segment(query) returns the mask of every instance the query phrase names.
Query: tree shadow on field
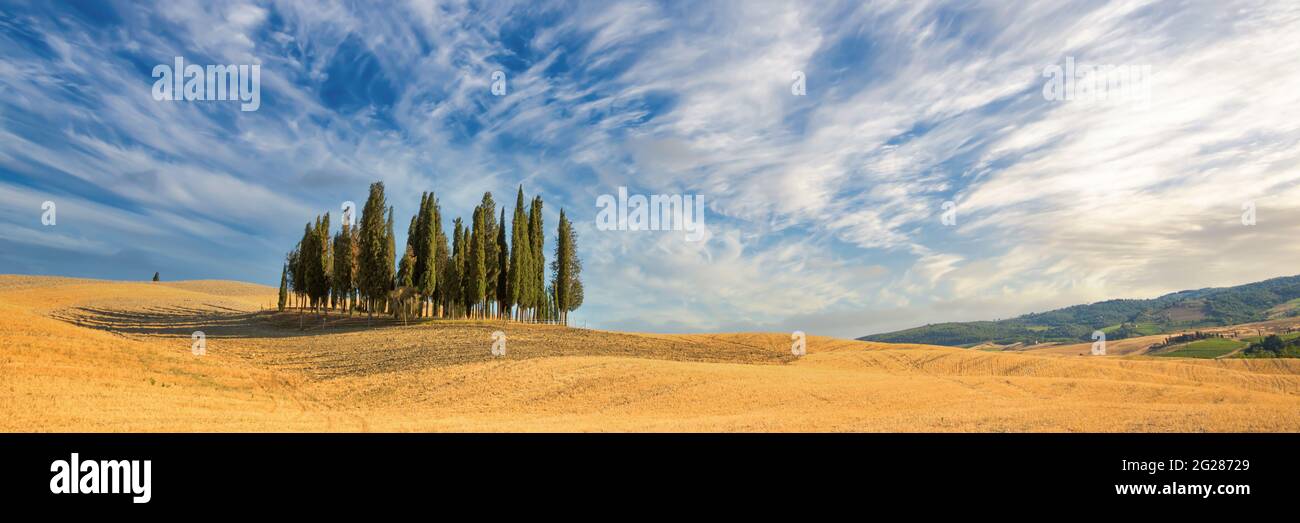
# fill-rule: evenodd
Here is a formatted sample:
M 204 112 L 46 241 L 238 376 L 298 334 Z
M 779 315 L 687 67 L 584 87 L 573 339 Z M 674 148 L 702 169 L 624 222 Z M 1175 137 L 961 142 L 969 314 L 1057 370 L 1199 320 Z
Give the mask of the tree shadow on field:
M 269 310 L 250 312 L 205 303 L 205 308 L 176 306 L 147 308 L 134 310 L 119 310 L 91 307 L 73 307 L 52 313 L 53 318 L 81 327 L 91 328 L 121 334 L 191 337 L 195 331 L 203 331 L 205 338 L 288 338 L 339 334 L 401 324 L 401 322 L 385 316 L 376 316 L 369 320 L 363 315 L 347 316 L 336 311 L 324 316 L 311 311 L 279 311 Z
M 347 315 L 336 310 L 325 315 L 305 309 L 249 311 L 225 307 L 211 302 L 184 305 L 116 307 L 110 304 L 85 305 L 56 311 L 52 317 L 70 324 L 130 337 L 153 336 L 188 342 L 196 331 L 202 331 L 206 339 L 249 340 L 250 354 L 271 366 L 299 369 L 318 379 L 325 379 L 484 362 L 510 366 L 522 360 L 552 357 L 613 357 L 658 360 L 752 364 L 784 364 L 794 361 L 783 335 L 758 336 L 730 335 L 653 335 L 570 328 L 565 326 L 518 323 L 502 320 L 424 318 L 405 322 L 386 316 Z M 493 353 L 494 331 L 509 332 L 508 350 L 502 358 Z M 582 365 L 596 369 L 609 362 L 588 361 Z M 266 344 L 258 343 L 258 339 L 284 341 Z

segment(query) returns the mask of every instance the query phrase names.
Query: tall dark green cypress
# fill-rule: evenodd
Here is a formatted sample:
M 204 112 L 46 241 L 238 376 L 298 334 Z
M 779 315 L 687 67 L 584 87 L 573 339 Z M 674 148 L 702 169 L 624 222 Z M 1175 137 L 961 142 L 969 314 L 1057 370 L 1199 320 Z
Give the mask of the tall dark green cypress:
M 423 274 L 428 260 L 420 257 L 427 237 L 424 229 L 427 225 L 426 216 L 428 212 L 428 193 L 424 191 L 421 195 L 420 203 L 416 213 L 412 218 L 411 223 L 408 229 L 407 242 L 411 246 L 413 255 L 416 258 L 412 274 L 413 281 L 418 283 Z
M 457 216 L 453 223 L 451 257 L 449 261 L 450 268 L 448 272 L 448 286 L 446 292 L 449 303 L 450 314 L 453 318 L 459 316 L 464 295 L 463 288 L 463 275 L 465 252 L 465 247 L 463 243 L 463 220 Z
M 411 243 L 407 243 L 403 255 L 398 264 L 399 268 L 394 290 L 390 294 L 389 301 L 391 314 L 405 323 L 414 312 L 414 308 L 417 298 L 415 294 L 414 273 L 414 268 L 416 260 L 414 253 L 414 248 Z
M 414 266 L 416 262 L 414 254 L 414 248 L 409 242 L 406 246 L 404 253 L 399 263 L 397 282 L 397 287 L 401 287 L 414 288 Z
M 515 309 L 515 315 L 517 319 L 522 319 L 523 309 L 527 307 L 528 299 L 529 272 L 528 268 L 531 242 L 529 238 L 527 225 L 528 221 L 524 205 L 524 193 L 520 184 L 512 222 L 510 269 L 509 272 L 508 305 Z
M 333 262 L 333 273 L 332 282 L 335 305 L 350 310 L 346 301 L 351 295 L 356 285 L 354 280 L 355 276 L 354 237 L 353 228 L 345 222 L 342 226 L 340 232 L 334 237 Z
M 304 289 L 308 302 L 308 306 L 314 310 L 316 306 L 318 297 L 320 261 L 318 234 L 321 219 L 318 215 L 313 222 L 308 223 L 302 245 L 300 261 L 303 265 Z
M 409 253 L 414 260 L 416 245 L 418 243 L 417 234 L 420 218 L 420 213 L 418 209 L 416 214 L 412 215 L 408 224 L 407 237 L 407 241 L 400 255 L 396 258 L 399 270 L 397 277 L 395 279 L 395 288 L 399 288 L 404 286 L 404 278 L 409 278 L 413 284 L 408 287 L 414 288 L 414 282 L 418 281 L 415 272 L 415 260 L 404 275 L 401 271 L 401 264 Z
M 472 304 L 471 285 L 472 280 L 469 266 L 471 254 L 471 244 L 470 227 L 462 223 L 460 231 L 460 240 L 461 252 L 458 261 L 458 269 L 460 277 L 460 299 L 462 314 L 468 317 L 470 304 Z
M 439 277 L 434 289 L 435 300 L 441 309 L 440 314 L 445 315 L 450 315 L 450 309 L 447 290 L 452 286 L 450 282 L 451 260 L 451 252 L 448 245 L 448 240 L 442 227 L 439 204 L 434 198 L 433 207 L 434 216 L 433 221 L 435 244 L 434 258 Z
M 386 228 L 386 246 L 384 251 L 383 264 L 381 268 L 384 272 L 382 273 L 384 286 L 383 301 L 386 306 L 392 303 L 387 299 L 392 290 L 396 289 L 395 267 L 397 260 L 397 254 L 395 246 L 395 236 L 393 232 L 394 220 L 394 211 L 392 206 L 390 206 L 387 213 Z
M 287 263 L 283 265 L 282 273 L 282 277 L 279 288 L 278 301 L 278 310 L 282 311 L 286 308 L 288 288 L 287 284 L 288 274 L 288 265 Z
M 545 286 L 545 266 L 543 222 L 543 204 L 540 196 L 535 196 L 529 210 L 528 233 L 530 244 L 530 252 L 529 265 L 530 275 L 529 288 L 530 304 L 534 311 L 534 315 L 544 305 L 547 298 Z
M 293 289 L 298 307 L 304 309 L 304 299 L 308 295 L 309 285 L 307 276 L 312 230 L 312 225 L 309 221 L 304 228 L 303 236 L 292 254 L 293 262 L 290 266 L 293 277 Z
M 484 252 L 483 260 L 484 270 L 484 296 L 482 305 L 484 316 L 488 316 L 497 300 L 497 281 L 500 271 L 498 264 L 497 230 L 499 226 L 496 216 L 496 205 L 491 192 L 485 192 L 480 205 L 482 209 L 482 236 L 481 240 Z
M 412 287 L 417 295 L 419 295 L 418 301 L 422 304 L 424 295 L 421 285 L 430 258 L 423 256 L 427 239 L 427 222 L 429 192 L 422 192 L 419 206 L 415 215 L 412 216 L 407 233 L 407 242 L 412 254 L 414 261 L 411 273 Z M 423 312 L 423 306 L 416 308 L 415 314 L 419 317 Z
M 423 316 L 423 303 L 431 299 L 435 292 L 438 276 L 437 249 L 438 234 L 440 230 L 440 224 L 434 227 L 439 219 L 435 195 L 430 191 L 422 200 L 420 225 L 417 229 L 419 240 L 416 253 L 416 282 L 421 298 L 420 316 Z
M 486 254 L 487 233 L 485 221 L 486 209 L 480 206 L 475 208 L 470 236 L 470 249 L 468 261 L 469 284 L 467 301 L 475 316 L 483 316 L 483 310 L 486 303 L 487 274 L 486 269 L 487 265 Z
M 290 304 L 292 305 L 298 296 L 298 290 L 301 286 L 298 274 L 298 268 L 300 265 L 300 251 L 301 245 L 299 244 L 286 255 L 286 264 L 289 269 Z
M 328 305 L 329 296 L 332 287 L 333 259 L 330 231 L 330 214 L 326 213 L 318 222 L 313 235 L 314 258 L 312 262 L 313 286 L 314 299 L 318 311 L 323 312 Z
M 382 182 L 376 182 L 370 186 L 370 194 L 362 211 L 358 240 L 360 244 L 358 256 L 359 288 L 367 303 L 368 314 L 372 316 L 381 300 L 385 300 L 392 280 L 392 256 L 389 252 L 391 239 L 387 237 L 391 227 L 386 227 L 384 215 L 386 211 L 391 215 L 384 193 L 384 186 Z
M 497 227 L 497 232 L 495 241 L 497 253 L 497 265 L 498 271 L 497 280 L 493 283 L 496 287 L 497 311 L 498 315 L 503 317 L 509 314 L 509 268 L 510 260 L 506 234 L 505 207 L 500 210 L 500 220 Z

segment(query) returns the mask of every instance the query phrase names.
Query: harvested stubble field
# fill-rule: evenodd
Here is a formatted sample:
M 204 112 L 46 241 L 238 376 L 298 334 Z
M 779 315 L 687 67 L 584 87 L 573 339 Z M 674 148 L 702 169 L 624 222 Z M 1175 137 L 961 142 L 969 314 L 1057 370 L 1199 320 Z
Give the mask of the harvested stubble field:
M 234 282 L 135 283 L 0 275 L 0 430 L 12 431 L 1300 431 L 1300 363 L 1295 360 L 1200 360 L 1130 356 L 1085 357 L 1028 353 L 994 353 L 930 346 L 871 343 L 810 336 L 803 359 L 789 355 L 789 334 L 648 335 L 493 322 L 442 321 L 407 324 L 330 314 L 327 318 L 262 310 L 273 303 L 275 288 Z M 493 330 L 506 331 L 508 356 L 493 359 L 489 350 Z M 198 329 L 206 333 L 206 356 L 191 355 L 191 334 Z

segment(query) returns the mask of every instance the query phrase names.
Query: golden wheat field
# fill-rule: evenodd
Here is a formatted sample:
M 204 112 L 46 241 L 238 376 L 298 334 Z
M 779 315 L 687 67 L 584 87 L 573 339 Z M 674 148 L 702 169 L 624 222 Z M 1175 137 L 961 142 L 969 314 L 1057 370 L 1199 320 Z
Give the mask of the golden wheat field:
M 983 431 L 1300 431 L 1300 363 L 1295 360 L 1189 360 L 1135 356 L 1080 357 L 1071 355 L 987 352 L 931 346 L 882 344 L 808 336 L 806 357 L 791 356 L 789 334 L 650 335 L 495 322 L 435 321 L 405 325 L 332 313 L 326 317 L 269 311 L 276 289 L 237 282 L 136 283 L 25 276 L 0 276 L 0 430 L 13 431 Z M 507 356 L 491 356 L 492 331 L 507 333 Z M 191 353 L 191 333 L 205 332 L 206 355 Z

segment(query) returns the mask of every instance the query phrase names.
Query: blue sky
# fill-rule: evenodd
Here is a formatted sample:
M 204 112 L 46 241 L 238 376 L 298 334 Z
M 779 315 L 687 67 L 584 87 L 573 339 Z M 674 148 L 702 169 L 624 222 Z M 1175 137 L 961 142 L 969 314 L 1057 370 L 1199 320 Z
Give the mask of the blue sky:
M 159 270 L 165 279 L 222 278 L 277 284 L 282 258 L 312 217 L 364 199 L 369 182 L 384 180 L 401 235 L 424 190 L 438 193 L 446 221 L 469 213 L 485 190 L 512 206 L 517 185 L 545 199 L 548 230 L 562 207 L 576 224 L 587 292 L 576 321 L 591 327 L 656 331 L 796 330 L 846 337 L 941 321 L 1003 318 L 1070 304 L 1245 282 L 1300 272 L 1300 66 L 1300 7 L 1292 2 L 677 2 L 141 2 L 0 2 L 0 272 L 144 280 Z M 596 198 L 623 186 L 639 194 L 702 194 L 710 239 L 686 243 L 679 232 L 596 230 Z M 195 64 L 260 64 L 261 107 L 244 113 L 234 101 L 154 101 L 151 70 L 178 55 Z M 1066 61 L 1151 67 L 1150 95 L 1145 104 L 1045 99 L 1044 68 Z M 57 204 L 57 225 L 41 225 L 41 203 Z M 505 72 L 507 95 L 491 94 L 492 72 Z M 956 205 L 956 225 L 942 224 L 944 201 Z M 1256 225 L 1241 224 L 1242 205 L 1256 208 Z M 791 92 L 795 72 L 806 77 L 806 95 Z

